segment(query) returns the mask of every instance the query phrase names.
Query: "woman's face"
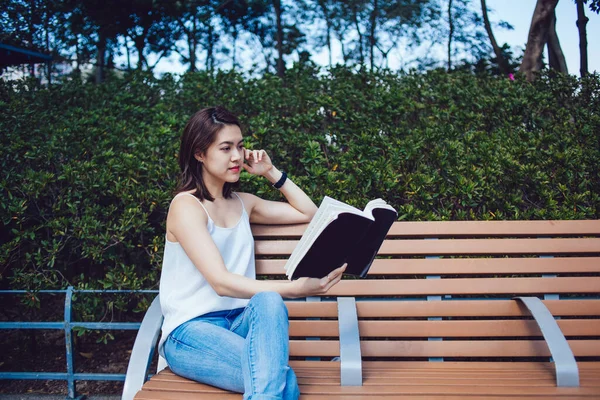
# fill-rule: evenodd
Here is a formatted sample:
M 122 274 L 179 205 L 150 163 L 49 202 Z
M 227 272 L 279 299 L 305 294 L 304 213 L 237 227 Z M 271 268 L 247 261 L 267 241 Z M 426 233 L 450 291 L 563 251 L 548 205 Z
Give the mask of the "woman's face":
M 207 174 L 212 175 L 213 177 L 223 181 L 233 183 L 238 181 L 244 160 L 243 139 L 240 128 L 235 125 L 225 125 L 216 136 L 215 140 L 207 150 L 205 154 L 199 154 L 194 157 L 203 163 L 203 174 L 205 179 L 208 178 Z

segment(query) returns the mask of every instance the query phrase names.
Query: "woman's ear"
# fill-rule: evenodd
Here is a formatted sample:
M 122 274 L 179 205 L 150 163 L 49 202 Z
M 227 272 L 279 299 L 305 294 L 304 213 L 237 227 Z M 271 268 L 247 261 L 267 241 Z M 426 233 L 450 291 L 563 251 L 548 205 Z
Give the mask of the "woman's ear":
M 197 161 L 201 163 L 203 162 L 203 158 L 202 154 L 198 153 L 199 154 L 195 154 L 194 157 Z

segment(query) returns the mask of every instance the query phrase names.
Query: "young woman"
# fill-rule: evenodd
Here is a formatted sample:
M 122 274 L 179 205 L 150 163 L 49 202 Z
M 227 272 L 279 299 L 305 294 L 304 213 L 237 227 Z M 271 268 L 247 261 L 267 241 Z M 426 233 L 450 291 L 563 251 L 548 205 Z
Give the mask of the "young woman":
M 188 378 L 232 391 L 244 393 L 244 399 L 296 399 L 299 395 L 295 374 L 288 364 L 288 316 L 282 297 L 291 298 L 322 295 L 339 282 L 345 267 L 341 267 L 322 279 L 304 278 L 293 281 L 264 281 L 255 279 L 254 243 L 249 223 L 290 224 L 310 221 L 317 209 L 312 200 L 282 172 L 275 168 L 265 150 L 245 150 L 239 122 L 235 116 L 221 106 L 201 110 L 192 116 L 183 132 L 179 156 L 181 175 L 179 185 L 168 212 L 166 240 L 160 285 L 160 299 L 164 320 L 159 350 L 173 372 Z M 243 168 L 251 174 L 263 176 L 285 195 L 288 203 L 267 201 L 253 195 L 233 191 Z

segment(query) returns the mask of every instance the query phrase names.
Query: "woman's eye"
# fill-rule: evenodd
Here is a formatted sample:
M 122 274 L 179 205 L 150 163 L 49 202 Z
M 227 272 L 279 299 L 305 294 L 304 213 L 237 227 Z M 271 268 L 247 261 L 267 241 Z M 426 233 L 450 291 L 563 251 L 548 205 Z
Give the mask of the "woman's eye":
M 231 149 L 229 147 L 225 147 L 225 148 L 220 149 L 224 151 L 228 151 Z

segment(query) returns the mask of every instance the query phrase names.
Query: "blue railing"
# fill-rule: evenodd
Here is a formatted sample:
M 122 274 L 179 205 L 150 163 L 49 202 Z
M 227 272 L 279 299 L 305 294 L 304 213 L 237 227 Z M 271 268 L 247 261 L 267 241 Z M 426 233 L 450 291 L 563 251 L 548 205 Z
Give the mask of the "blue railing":
M 60 322 L 0 322 L 0 329 L 47 329 L 64 330 L 66 350 L 66 372 L 0 372 L 0 379 L 23 380 L 66 380 L 68 387 L 68 399 L 77 399 L 75 381 L 87 380 L 102 381 L 125 381 L 125 374 L 95 373 L 76 373 L 74 369 L 72 332 L 73 328 L 83 328 L 97 330 L 138 330 L 142 323 L 124 322 L 82 322 L 72 321 L 72 302 L 74 293 L 100 293 L 104 294 L 113 293 L 158 293 L 158 290 L 76 290 L 69 286 L 66 290 L 40 290 L 35 293 L 65 293 L 64 321 Z M 24 294 L 30 292 L 23 290 L 0 290 L 0 295 L 13 294 Z

